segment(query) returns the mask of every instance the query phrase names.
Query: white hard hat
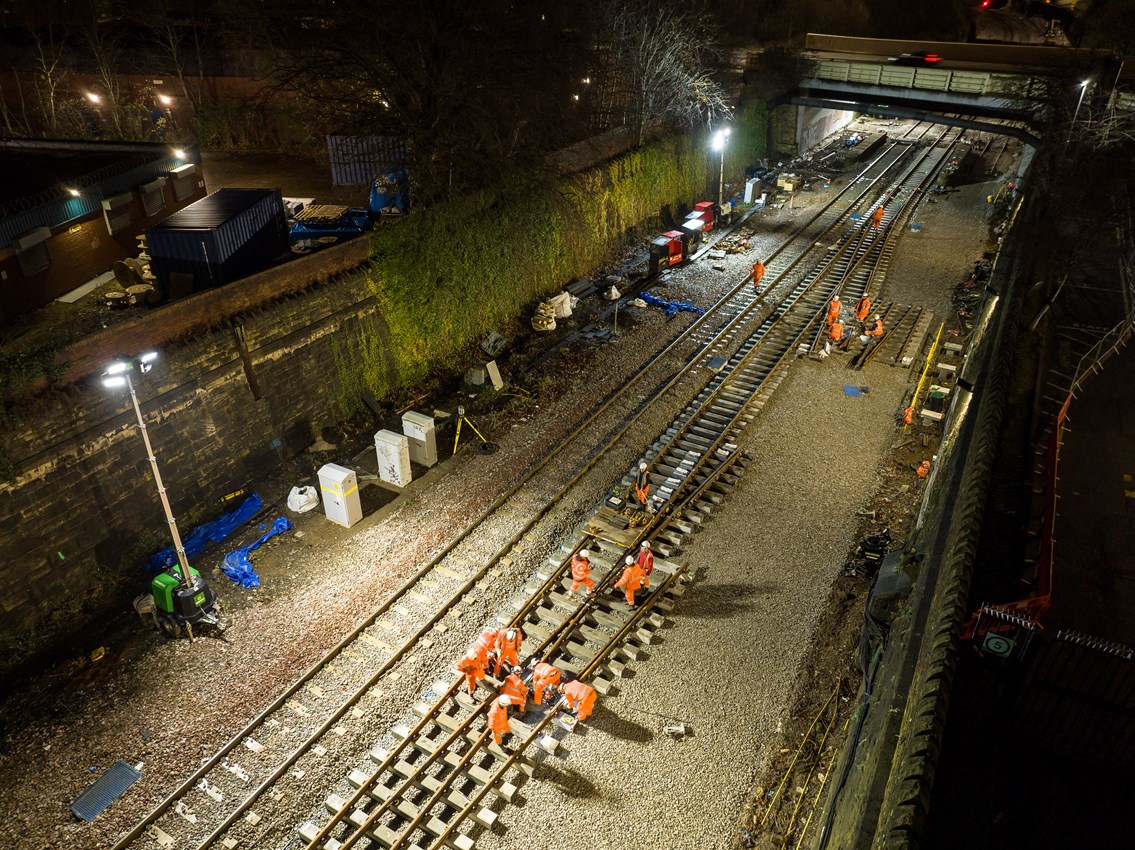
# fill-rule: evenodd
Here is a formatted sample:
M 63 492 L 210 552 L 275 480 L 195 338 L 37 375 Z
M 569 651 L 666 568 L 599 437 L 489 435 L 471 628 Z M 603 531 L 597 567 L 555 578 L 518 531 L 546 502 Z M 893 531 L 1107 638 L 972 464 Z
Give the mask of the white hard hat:
M 640 543 L 641 548 L 649 550 L 651 547 L 651 545 L 649 541 L 644 540 L 641 544 Z
M 512 704 L 512 700 L 509 696 L 505 695 L 500 695 L 497 700 L 499 706 L 506 707 Z
M 648 465 L 645 461 L 640 461 L 639 464 L 639 468 L 642 469 L 646 469 Z
M 875 322 L 880 320 L 880 316 L 881 315 L 877 314 L 874 317 Z
M 833 301 L 837 301 L 836 302 L 840 301 L 840 299 L 839 295 L 835 295 L 834 297 L 833 295 Z
M 579 551 L 579 555 L 587 560 L 590 556 L 590 552 L 586 549 L 582 549 Z
M 625 563 L 629 565 L 634 563 L 634 557 L 630 555 L 625 556 Z
M 506 633 L 506 638 L 510 640 L 516 639 L 517 635 L 517 629 L 513 628 L 509 628 Z

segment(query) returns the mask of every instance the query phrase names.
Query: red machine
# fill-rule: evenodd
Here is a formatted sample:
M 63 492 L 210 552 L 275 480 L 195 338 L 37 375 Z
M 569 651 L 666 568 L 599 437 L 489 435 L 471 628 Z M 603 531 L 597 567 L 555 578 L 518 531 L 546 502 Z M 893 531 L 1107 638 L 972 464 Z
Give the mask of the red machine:
M 688 234 L 675 230 L 664 233 L 651 242 L 649 254 L 649 272 L 652 276 L 665 269 L 679 265 L 687 259 L 686 247 L 688 240 Z
M 705 226 L 705 222 L 698 213 L 691 213 L 682 224 L 680 231 L 683 235 L 683 239 L 686 249 L 685 254 L 687 258 L 691 257 L 700 243 Z
M 711 201 L 704 201 L 695 204 L 694 211 L 705 223 L 704 231 L 708 233 L 713 231 L 716 221 L 716 214 L 717 208 L 715 203 Z

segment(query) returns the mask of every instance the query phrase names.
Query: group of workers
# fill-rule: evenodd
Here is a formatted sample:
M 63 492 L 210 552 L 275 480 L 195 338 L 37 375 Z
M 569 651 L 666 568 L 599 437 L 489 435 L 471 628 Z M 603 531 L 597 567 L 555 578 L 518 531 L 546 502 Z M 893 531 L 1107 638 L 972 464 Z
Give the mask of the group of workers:
M 654 556 L 649 541 L 642 541 L 637 556 L 627 555 L 624 560 L 624 568 L 621 576 L 614 586 L 624 591 L 624 598 L 629 606 L 635 606 L 635 592 L 642 587 L 650 588 L 650 576 L 654 568 Z M 586 595 L 594 591 L 595 583 L 590 574 L 591 566 L 589 549 L 581 549 L 572 556 L 570 569 L 571 579 L 569 594 L 574 594 L 581 585 Z
M 500 744 L 506 734 L 510 734 L 509 711 L 513 708 L 524 714 L 528 704 L 529 684 L 532 688 L 532 699 L 539 706 L 549 697 L 557 696 L 575 714 L 577 721 L 583 721 L 591 714 L 596 698 L 596 692 L 591 686 L 579 679 L 561 683 L 561 670 L 541 659 L 532 658 L 526 668 L 521 665 L 519 654 L 523 641 L 523 633 L 517 626 L 505 629 L 493 628 L 484 630 L 461 660 L 455 665 L 457 670 L 465 676 L 470 695 L 474 694 L 477 686 L 486 677 L 489 664 L 494 663 L 494 678 L 499 678 L 502 665 L 507 666 L 507 672 L 490 707 L 487 722 L 495 743 Z
M 561 671 L 546 660 L 533 657 L 526 666 L 522 666 L 520 656 L 524 635 L 519 627 L 485 629 L 454 668 L 465 677 L 469 693 L 473 695 L 493 664 L 493 679 L 499 679 L 503 666 L 506 674 L 490 707 L 486 723 L 497 745 L 510 733 L 509 712 L 514 707 L 521 715 L 527 708 L 529 684 L 532 689 L 532 698 L 536 705 L 542 705 L 548 697 L 556 697 L 574 713 L 577 721 L 585 721 L 592 712 L 597 695 L 591 686 L 579 679 L 562 682 Z M 649 587 L 654 565 L 654 557 L 649 541 L 642 541 L 637 557 L 625 555 L 623 573 L 614 586 L 623 590 L 627 604 L 633 607 L 635 592 L 641 587 Z M 590 575 L 590 552 L 581 548 L 571 559 L 571 594 L 582 586 L 589 595 L 596 584 Z
M 828 337 L 831 342 L 838 343 L 845 349 L 849 346 L 853 334 L 848 333 L 842 319 L 843 306 L 839 296 L 835 295 L 829 305 L 826 320 Z M 855 319 L 859 326 L 859 334 L 869 338 L 880 338 L 884 333 L 883 323 L 879 314 L 874 315 L 873 320 L 869 322 L 867 317 L 870 313 L 871 302 L 866 292 L 857 300 L 854 306 Z

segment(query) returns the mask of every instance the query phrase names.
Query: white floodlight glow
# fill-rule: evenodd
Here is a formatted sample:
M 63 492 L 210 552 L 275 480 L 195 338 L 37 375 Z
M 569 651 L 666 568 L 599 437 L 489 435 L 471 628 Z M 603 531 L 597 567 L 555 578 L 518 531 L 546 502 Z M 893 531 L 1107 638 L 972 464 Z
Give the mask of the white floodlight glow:
M 159 355 L 157 351 L 150 351 L 140 354 L 137 359 L 142 363 L 147 364 L 156 360 Z
M 178 159 L 184 160 L 186 157 L 185 151 L 182 149 L 175 149 L 173 152 L 174 156 Z
M 105 371 L 105 375 L 120 375 L 128 371 L 133 367 L 129 360 L 117 360 L 108 365 Z
M 70 187 L 67 191 L 68 191 L 71 196 L 76 197 L 80 196 L 79 190 Z
M 105 387 L 112 388 L 125 387 L 127 382 L 125 377 L 121 375 L 111 375 L 107 374 L 102 378 L 102 382 Z
M 1081 81 L 1080 85 L 1081 87 L 1085 88 L 1091 83 L 1091 79 Z
M 97 94 L 92 92 L 87 92 L 86 97 L 91 103 L 96 104 L 100 104 L 102 100 L 101 96 Z
M 169 96 L 164 94 L 159 94 L 159 100 L 162 105 L 168 106 L 172 104 L 173 98 Z

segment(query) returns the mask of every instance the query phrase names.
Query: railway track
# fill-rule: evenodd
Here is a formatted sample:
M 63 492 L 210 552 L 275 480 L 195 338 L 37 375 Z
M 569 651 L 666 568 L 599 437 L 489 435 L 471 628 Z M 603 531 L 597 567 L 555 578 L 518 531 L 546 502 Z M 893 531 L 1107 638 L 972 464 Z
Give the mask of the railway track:
M 308 670 L 117 843 L 113 850 L 140 847 L 263 847 L 279 822 L 263 826 L 261 813 L 286 796 L 305 793 L 303 760 L 317 758 L 350 719 L 359 717 L 359 705 L 385 681 L 413 675 L 422 655 L 450 629 L 458 629 L 461 605 L 471 605 L 477 592 L 490 590 L 494 571 L 554 532 L 541 526 L 568 492 L 585 485 L 588 477 L 661 396 L 677 397 L 712 357 L 698 357 L 709 348 L 728 361 L 648 451 L 654 485 L 664 497 L 660 512 L 648 525 L 620 524 L 610 508 L 602 505 L 556 560 L 544 569 L 549 586 L 528 584 L 518 605 L 524 616 L 544 606 L 532 600 L 558 593 L 568 556 L 587 541 L 604 559 L 654 533 L 659 554 L 667 559 L 729 489 L 745 463 L 734 445 L 739 429 L 750 421 L 782 378 L 787 359 L 827 298 L 816 293 L 815 277 L 801 282 L 763 316 L 757 330 L 729 351 L 740 321 L 753 311 L 730 303 L 745 280 L 665 348 L 638 377 L 605 401 L 563 441 L 415 575 L 383 606 Z M 410 805 L 419 813 L 408 817 L 415 830 L 434 823 L 428 810 L 441 806 L 453 811 L 453 793 L 479 803 L 489 793 L 499 796 L 499 777 L 482 783 L 481 792 L 445 791 L 424 809 L 420 798 L 389 805 L 381 817 L 406 820 Z M 597 638 L 597 604 L 568 613 L 549 633 L 557 650 L 589 643 L 569 636 Z M 595 677 L 596 689 L 604 692 L 616 650 L 632 656 L 616 623 L 608 619 L 607 640 L 577 674 Z M 564 453 L 578 460 L 576 474 L 566 483 L 546 471 L 550 460 Z M 494 777 L 465 764 L 462 782 Z M 550 621 L 538 615 L 526 621 L 535 634 Z M 657 591 L 677 595 L 681 586 L 669 578 Z M 707 327 L 725 317 L 717 331 L 702 337 Z M 666 597 L 651 594 L 651 606 L 665 605 Z M 667 565 L 671 578 L 681 575 L 681 565 Z M 772 286 L 748 302 L 767 301 Z M 525 759 L 512 752 L 504 769 Z M 359 808 L 342 805 L 348 821 Z M 860 199 L 878 182 L 868 178 Z M 455 820 L 459 825 L 471 819 L 471 810 Z M 333 838 L 312 834 L 330 848 Z M 430 764 L 453 764 L 443 755 Z M 459 703 L 460 697 L 448 696 L 440 702 Z

